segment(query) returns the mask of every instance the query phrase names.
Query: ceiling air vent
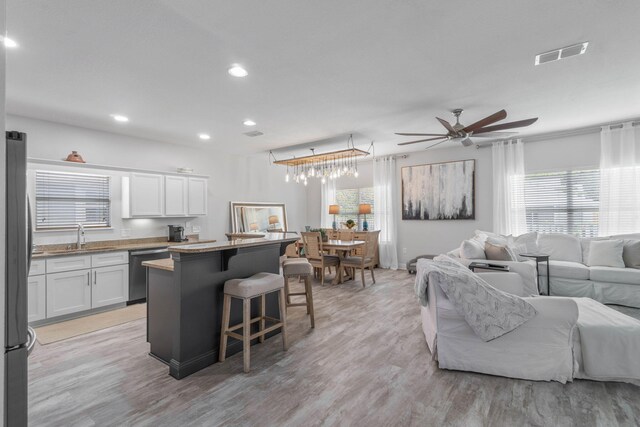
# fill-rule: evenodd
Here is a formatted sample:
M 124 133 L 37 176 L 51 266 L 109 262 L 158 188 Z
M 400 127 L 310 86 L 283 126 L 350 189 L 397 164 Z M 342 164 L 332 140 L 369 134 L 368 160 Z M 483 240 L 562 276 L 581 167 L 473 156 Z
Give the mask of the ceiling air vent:
M 584 42 L 578 44 L 547 52 L 536 55 L 535 60 L 535 65 L 538 65 L 563 59 L 573 56 L 584 54 L 586 52 L 589 42 Z
M 252 131 L 248 132 L 245 132 L 244 135 L 251 137 L 255 137 L 263 135 L 263 133 L 259 131 Z

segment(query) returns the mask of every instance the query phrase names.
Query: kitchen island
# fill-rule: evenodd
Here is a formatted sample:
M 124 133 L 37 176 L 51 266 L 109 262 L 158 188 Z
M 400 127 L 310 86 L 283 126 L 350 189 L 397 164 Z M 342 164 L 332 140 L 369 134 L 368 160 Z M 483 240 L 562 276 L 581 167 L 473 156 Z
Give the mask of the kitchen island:
M 300 239 L 296 233 L 268 233 L 266 237 L 225 242 L 190 244 L 170 248 L 172 260 L 156 260 L 142 263 L 148 268 L 147 281 L 148 294 L 147 307 L 147 338 L 150 344 L 150 355 L 169 365 L 170 375 L 179 380 L 218 361 L 224 282 L 230 279 L 248 277 L 260 272 L 279 273 L 279 259 L 285 252 L 286 247 Z M 266 311 L 268 316 L 278 318 L 278 299 L 275 293 L 266 296 Z M 231 324 L 240 323 L 242 318 L 241 300 L 233 300 L 231 308 Z M 227 351 L 227 356 L 243 350 L 241 341 L 230 340 Z M 257 316 L 259 299 L 252 302 L 252 317 Z M 272 335 L 280 332 L 275 330 Z

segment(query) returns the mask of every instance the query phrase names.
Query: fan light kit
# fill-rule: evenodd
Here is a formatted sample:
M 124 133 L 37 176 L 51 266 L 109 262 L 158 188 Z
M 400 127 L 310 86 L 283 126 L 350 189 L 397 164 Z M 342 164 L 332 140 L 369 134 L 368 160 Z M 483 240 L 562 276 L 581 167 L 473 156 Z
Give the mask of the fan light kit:
M 498 138 L 507 137 L 516 134 L 516 132 L 497 132 L 503 130 L 529 126 L 539 119 L 535 118 L 493 125 L 493 124 L 506 118 L 508 113 L 503 109 L 468 126 L 462 125 L 459 120 L 464 109 L 454 109 L 452 112 L 456 120 L 455 126 L 446 121 L 437 117 L 436 118 L 448 132 L 444 134 L 416 133 L 396 133 L 396 135 L 407 136 L 428 136 L 429 138 L 400 143 L 397 145 L 405 145 L 423 142 L 440 140 L 440 141 L 426 148 L 431 148 L 450 140 L 457 140 L 461 142 L 463 146 L 469 146 L 473 144 L 471 137 L 490 138 Z
M 270 150 L 269 155 L 270 159 L 273 159 L 273 164 L 283 165 L 287 166 L 287 171 L 285 177 L 285 182 L 293 181 L 297 183 L 303 183 L 306 187 L 309 178 L 317 178 L 324 184 L 329 180 L 333 180 L 343 176 L 349 176 L 358 177 L 358 158 L 369 156 L 370 152 L 355 148 L 352 135 L 350 135 L 347 142 L 347 149 L 329 152 L 321 154 L 316 154 L 315 149 L 311 148 L 312 155 L 301 157 L 295 157 L 284 160 L 277 160 Z M 374 145 L 372 141 L 370 148 Z

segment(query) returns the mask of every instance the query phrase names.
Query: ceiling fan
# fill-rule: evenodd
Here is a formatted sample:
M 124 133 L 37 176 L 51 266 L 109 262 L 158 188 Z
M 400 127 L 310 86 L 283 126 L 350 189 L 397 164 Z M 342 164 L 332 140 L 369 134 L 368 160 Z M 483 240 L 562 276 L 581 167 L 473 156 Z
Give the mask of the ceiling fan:
M 503 109 L 468 126 L 460 125 L 459 118 L 464 109 L 454 109 L 452 112 L 456 119 L 456 123 L 452 125 L 447 121 L 437 117 L 436 118 L 447 130 L 446 134 L 406 133 L 396 133 L 396 135 L 407 136 L 429 136 L 430 138 L 400 143 L 397 145 L 405 145 L 429 141 L 442 140 L 426 148 L 431 148 L 449 140 L 461 140 L 462 146 L 469 146 L 474 143 L 469 137 L 496 138 L 507 137 L 515 134 L 518 132 L 498 132 L 498 131 L 528 126 L 536 122 L 538 118 L 534 118 L 512 122 L 492 125 L 497 122 L 503 120 L 507 117 L 507 112 Z

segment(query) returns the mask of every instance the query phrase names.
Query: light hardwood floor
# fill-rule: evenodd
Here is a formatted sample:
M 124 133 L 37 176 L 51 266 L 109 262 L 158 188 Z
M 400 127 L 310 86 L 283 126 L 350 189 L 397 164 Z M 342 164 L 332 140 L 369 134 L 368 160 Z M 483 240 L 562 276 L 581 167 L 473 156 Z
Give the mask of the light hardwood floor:
M 170 377 L 166 366 L 147 355 L 148 345 L 145 341 L 145 320 L 139 320 L 68 340 L 36 348 L 29 359 L 29 408 L 30 424 L 36 426 L 109 426 L 113 425 L 186 426 L 246 425 L 275 426 L 350 425 L 374 426 L 399 425 L 450 426 L 593 426 L 640 425 L 640 387 L 625 384 L 582 381 L 566 384 L 526 381 L 462 372 L 440 370 L 432 360 L 421 330 L 418 303 L 413 293 L 413 277 L 402 271 L 376 270 L 377 284 L 363 289 L 359 281 L 334 286 L 313 284 L 317 328 L 310 330 L 304 307 L 289 309 L 289 351 L 284 353 L 278 336 L 251 348 L 251 374 L 242 374 L 242 354 L 235 354 L 224 363 L 214 365 L 180 381 Z

